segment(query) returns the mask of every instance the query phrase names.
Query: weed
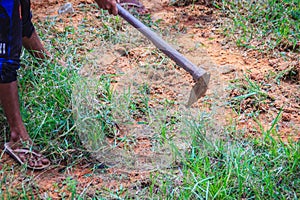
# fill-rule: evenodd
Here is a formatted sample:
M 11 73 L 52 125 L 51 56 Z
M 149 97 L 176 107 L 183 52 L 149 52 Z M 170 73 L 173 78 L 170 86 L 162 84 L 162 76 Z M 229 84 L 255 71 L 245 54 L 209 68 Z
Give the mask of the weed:
M 228 103 L 230 107 L 232 107 L 238 114 L 247 113 L 250 117 L 253 116 L 258 116 L 260 112 L 265 112 L 268 105 L 272 100 L 272 99 L 268 94 L 268 90 L 270 86 L 266 84 L 262 86 L 262 84 L 252 80 L 247 76 L 245 74 L 244 79 L 238 80 L 233 84 L 235 85 L 230 86 L 231 92 L 230 98 Z

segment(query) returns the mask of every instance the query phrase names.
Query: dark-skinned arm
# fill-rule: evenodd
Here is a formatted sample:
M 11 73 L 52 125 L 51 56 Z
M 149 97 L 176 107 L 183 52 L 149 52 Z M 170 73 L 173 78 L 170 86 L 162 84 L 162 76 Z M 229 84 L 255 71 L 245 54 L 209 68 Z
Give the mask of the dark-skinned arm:
M 95 0 L 95 1 L 101 9 L 108 10 L 109 13 L 115 15 L 119 14 L 118 13 L 117 4 L 119 1 L 120 0 Z

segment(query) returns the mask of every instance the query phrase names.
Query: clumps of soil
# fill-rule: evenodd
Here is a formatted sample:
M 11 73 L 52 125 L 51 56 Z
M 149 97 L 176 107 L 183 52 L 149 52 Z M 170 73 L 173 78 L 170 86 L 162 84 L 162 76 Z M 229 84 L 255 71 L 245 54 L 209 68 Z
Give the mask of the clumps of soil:
M 239 113 L 239 120 L 241 127 L 247 128 L 248 134 L 255 133 L 257 134 L 262 132 L 259 127 L 256 126 L 260 123 L 268 129 L 276 117 L 280 114 L 280 120 L 282 121 L 277 122 L 277 129 L 282 139 L 292 138 L 295 139 L 299 139 L 299 129 L 300 131 L 299 122 L 300 105 L 299 96 L 299 85 L 293 84 L 289 81 L 282 81 L 278 83 L 278 81 L 271 79 L 265 74 L 254 72 L 249 75 L 251 76 L 240 79 L 235 83 L 234 88 L 230 90 L 229 99 L 228 97 L 229 106 Z M 255 127 L 252 131 L 250 127 Z
M 285 61 L 281 59 L 271 59 L 269 60 L 269 64 L 273 67 L 278 74 L 281 74 L 279 78 L 285 81 L 292 82 L 290 83 L 295 83 L 300 81 L 300 59 L 298 58 L 291 58 L 287 61 Z
M 274 101 L 274 98 L 268 94 L 268 92 L 263 89 L 263 86 L 259 91 L 257 87 L 256 90 L 253 88 L 249 88 L 249 83 L 245 82 L 247 81 L 242 81 L 242 83 L 238 85 L 230 92 L 229 97 L 230 106 L 234 109 L 240 113 L 248 113 L 257 112 L 261 113 L 263 112 L 267 112 Z M 265 85 L 265 89 L 268 90 L 268 89 Z

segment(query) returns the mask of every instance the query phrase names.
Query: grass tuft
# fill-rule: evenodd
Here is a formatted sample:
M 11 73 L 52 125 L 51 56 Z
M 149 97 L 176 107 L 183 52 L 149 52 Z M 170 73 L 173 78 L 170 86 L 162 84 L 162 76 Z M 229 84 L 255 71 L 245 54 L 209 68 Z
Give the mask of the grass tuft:
M 268 131 L 265 132 L 266 137 L 252 140 L 239 137 L 238 133 L 229 133 L 228 137 L 224 139 L 211 140 L 209 137 L 205 136 L 209 131 L 201 128 L 196 130 L 193 144 L 190 151 L 186 156 L 186 158 L 178 174 L 182 173 L 181 183 L 176 185 L 170 180 L 165 183 L 166 187 L 172 187 L 168 191 L 158 188 L 157 194 L 153 194 L 153 197 L 164 196 L 169 199 L 177 198 L 180 199 L 272 199 L 297 199 L 300 194 L 300 190 L 298 186 L 300 182 L 299 162 L 300 154 L 300 143 L 291 143 L 287 144 L 273 138 L 268 133 Z M 230 134 L 234 134 L 236 138 L 229 137 Z
M 281 51 L 290 51 L 299 52 L 300 46 L 300 0 L 288 0 L 280 1 L 270 0 L 264 1 L 260 0 L 256 1 L 250 1 L 240 0 L 236 1 L 226 0 L 215 1 L 215 6 L 224 12 L 231 20 L 226 23 L 224 31 L 225 34 L 233 38 L 238 46 L 259 50 L 262 52 L 268 52 L 277 49 Z

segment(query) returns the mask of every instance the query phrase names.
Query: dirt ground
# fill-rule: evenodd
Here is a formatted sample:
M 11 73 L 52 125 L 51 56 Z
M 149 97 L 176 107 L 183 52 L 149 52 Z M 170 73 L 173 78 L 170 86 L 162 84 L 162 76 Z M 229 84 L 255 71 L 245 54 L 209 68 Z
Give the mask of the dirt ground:
M 284 140 L 288 139 L 299 140 L 300 136 L 300 89 L 299 82 L 286 80 L 279 85 L 266 86 L 270 99 L 259 107 L 252 107 L 250 102 L 244 101 L 241 115 L 235 114 L 226 103 L 230 97 L 239 96 L 238 90 L 228 88 L 232 81 L 247 72 L 252 80 L 263 82 L 270 72 L 276 72 L 290 65 L 282 60 L 263 56 L 257 52 L 239 49 L 225 39 L 218 31 L 221 18 L 214 8 L 210 8 L 203 5 L 196 5 L 184 7 L 169 6 L 166 0 L 155 0 L 149 1 L 141 0 L 150 12 L 153 19 L 163 19 L 159 26 L 168 28 L 176 23 L 178 30 L 173 30 L 176 35 L 175 47 L 190 60 L 195 64 L 202 67 L 211 73 L 212 78 L 206 98 L 201 100 L 192 108 L 201 110 L 214 111 L 214 117 L 220 126 L 225 126 L 234 121 L 238 130 L 243 130 L 245 137 L 258 137 L 262 134 L 256 122 L 246 114 L 258 108 L 261 112 L 258 118 L 265 130 L 271 127 L 272 122 L 282 108 L 282 117 L 277 126 L 280 137 Z M 44 195 L 59 199 L 62 193 L 69 194 L 68 179 L 76 180 L 80 188 L 88 188 L 92 195 L 97 188 L 104 187 L 114 190 L 122 183 L 124 187 L 134 188 L 137 190 L 147 186 L 149 172 L 125 171 L 112 168 L 96 175 L 89 163 L 81 163 L 75 168 L 69 169 L 59 166 L 54 166 L 50 169 L 42 172 L 27 172 L 27 175 L 34 175 L 34 182 L 38 183 L 37 187 Z M 178 69 L 173 74 L 169 74 L 164 70 L 157 73 L 146 74 L 148 78 L 157 85 L 150 94 L 158 98 L 167 97 L 176 101 L 186 101 L 183 95 L 178 95 L 190 89 L 194 81 L 182 70 Z M 122 70 L 126 74 L 132 74 L 136 77 L 142 74 L 135 74 L 137 65 L 147 62 L 146 55 L 150 55 L 148 47 L 132 49 L 129 55 L 116 60 L 114 54 L 116 47 L 105 56 L 106 60 L 99 60 L 106 68 L 105 73 L 114 73 L 118 70 Z M 57 15 L 58 8 L 66 2 L 62 0 L 50 0 L 46 1 L 32 0 L 32 7 L 35 21 L 42 20 L 47 16 Z M 81 3 L 92 3 L 92 0 L 85 1 L 73 0 L 74 9 Z M 75 12 L 72 16 L 80 22 L 85 15 Z M 127 82 L 121 78 L 115 86 L 116 89 Z M 27 176 L 19 174 L 18 179 L 11 181 L 15 183 L 23 180 Z M 15 163 L 5 154 L 3 160 L 8 163 Z M 172 80 L 163 85 L 160 80 L 163 76 L 165 80 Z M 148 145 L 139 145 L 139 150 Z M 214 110 L 209 104 L 219 108 Z M 61 20 L 66 20 L 64 16 L 60 16 Z M 58 25 L 57 29 L 64 29 Z

